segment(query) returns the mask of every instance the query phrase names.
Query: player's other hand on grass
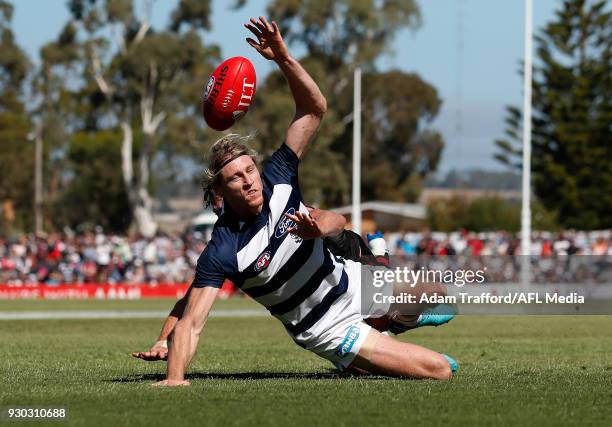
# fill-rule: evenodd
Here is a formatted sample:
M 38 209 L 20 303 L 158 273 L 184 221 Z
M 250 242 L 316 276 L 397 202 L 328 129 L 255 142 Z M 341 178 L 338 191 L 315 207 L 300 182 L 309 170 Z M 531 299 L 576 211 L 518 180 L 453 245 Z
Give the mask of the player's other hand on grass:
M 285 216 L 295 222 L 295 225 L 288 230 L 289 233 L 293 234 L 302 238 L 305 240 L 314 239 L 323 236 L 323 232 L 317 220 L 309 215 L 298 211 L 295 215 L 287 214 L 286 212 Z
M 165 380 L 159 381 L 152 384 L 153 387 L 174 387 L 185 386 L 189 386 L 192 384 L 187 380 L 171 380 L 167 379 Z
M 254 18 L 249 19 L 251 22 L 243 25 L 248 29 L 257 37 L 257 41 L 251 38 L 246 39 L 247 43 L 260 53 L 265 58 L 269 60 L 282 61 L 289 57 L 289 53 L 275 20 L 270 23 L 261 15 L 258 20 Z
M 140 352 L 135 352 L 131 353 L 133 357 L 141 359 L 147 361 L 163 361 L 167 360 L 168 354 L 168 349 L 167 345 L 165 341 L 157 341 L 148 351 Z

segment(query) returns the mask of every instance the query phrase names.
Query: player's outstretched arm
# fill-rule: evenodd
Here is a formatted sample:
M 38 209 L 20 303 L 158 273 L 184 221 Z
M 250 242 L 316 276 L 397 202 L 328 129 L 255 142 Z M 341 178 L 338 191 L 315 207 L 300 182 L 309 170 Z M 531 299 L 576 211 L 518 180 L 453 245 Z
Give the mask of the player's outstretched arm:
M 261 54 L 264 58 L 275 61 L 287 79 L 296 105 L 296 113 L 287 131 L 285 143 L 301 158 L 320 125 L 321 120 L 327 108 L 327 102 L 317 84 L 296 59 L 291 56 L 285 44 L 280 31 L 275 21 L 269 22 L 261 15 L 259 19 L 251 18 L 250 23 L 244 25 L 257 37 L 257 41 L 250 38 L 246 41 Z
M 173 331 L 172 345 L 170 347 L 168 355 L 167 376 L 166 380 L 155 383 L 156 386 L 176 386 L 189 385 L 189 382 L 185 380 L 185 373 L 188 366 L 195 354 L 199 340 L 200 335 L 205 324 L 219 289 L 212 287 L 205 287 L 201 288 L 193 288 L 190 293 L 188 303 L 183 316 L 176 324 Z
M 168 350 L 168 340 L 170 335 L 179 319 L 182 317 L 192 288 L 189 288 L 184 297 L 177 301 L 165 321 L 160 332 L 158 339 L 148 351 L 134 352 L 133 351 L 132 356 L 147 361 L 154 361 L 167 360 Z

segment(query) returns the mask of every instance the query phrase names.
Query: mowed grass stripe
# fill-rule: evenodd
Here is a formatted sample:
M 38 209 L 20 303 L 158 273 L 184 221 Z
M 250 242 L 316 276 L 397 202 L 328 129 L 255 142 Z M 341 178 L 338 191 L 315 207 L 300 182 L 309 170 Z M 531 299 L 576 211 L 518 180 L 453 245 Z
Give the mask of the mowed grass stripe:
M 33 311 L 31 312 L 13 312 L 4 313 L 0 312 L 0 320 L 48 320 L 57 319 L 61 320 L 78 319 L 127 319 L 150 318 L 164 318 L 168 316 L 169 311 L 46 311 Z M 269 314 L 263 310 L 244 310 L 215 310 L 211 312 L 209 317 L 255 317 L 268 316 Z

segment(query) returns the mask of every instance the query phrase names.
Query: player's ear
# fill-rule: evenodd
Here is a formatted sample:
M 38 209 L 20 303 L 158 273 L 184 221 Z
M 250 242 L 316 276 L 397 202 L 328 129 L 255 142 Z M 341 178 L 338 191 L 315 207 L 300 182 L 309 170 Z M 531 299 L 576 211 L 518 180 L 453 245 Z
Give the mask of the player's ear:
M 218 181 L 214 184 L 213 189 L 214 193 L 216 197 L 220 197 L 223 198 L 224 196 L 224 187 L 221 183 L 225 180 L 221 174 L 216 181 Z

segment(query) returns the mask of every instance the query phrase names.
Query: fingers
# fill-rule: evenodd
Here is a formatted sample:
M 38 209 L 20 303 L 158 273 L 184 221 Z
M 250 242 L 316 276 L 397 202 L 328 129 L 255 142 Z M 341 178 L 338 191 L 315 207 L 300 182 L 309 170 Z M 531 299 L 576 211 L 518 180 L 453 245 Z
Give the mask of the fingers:
M 306 213 L 299 211 L 294 215 L 293 215 L 286 213 L 285 214 L 286 217 L 297 223 L 304 224 L 314 225 L 316 221 L 316 220 L 307 213 Z
M 265 25 L 261 22 L 254 18 L 250 18 L 250 22 L 262 33 L 269 32 Z
M 291 220 L 297 223 L 301 221 L 297 216 L 286 213 L 285 212 L 285 216 Z
M 244 26 L 252 32 L 258 39 L 262 37 L 262 33 L 261 32 L 258 28 L 251 24 L 244 24 Z
M 259 19 L 263 24 L 268 32 L 272 33 L 274 32 L 274 28 L 271 26 L 263 16 L 259 16 Z
M 293 215 L 286 213 L 285 214 L 286 217 L 293 221 L 298 225 L 305 226 L 314 226 L 315 224 L 315 220 L 308 214 L 299 211 L 294 215 Z
M 247 38 L 246 40 L 249 45 L 250 45 L 258 51 L 261 51 L 261 47 L 258 42 L 257 42 L 251 38 Z
M 262 35 L 267 33 L 271 33 L 280 32 L 279 27 L 274 20 L 271 25 L 263 16 L 259 16 L 259 21 L 255 18 L 250 18 L 250 21 L 253 27 L 255 27 L 260 33 L 259 35 L 250 28 L 250 24 L 246 24 L 244 25 L 257 35 L 256 36 Z
M 138 358 L 146 361 L 150 361 L 167 360 L 167 356 L 168 352 L 164 349 L 165 350 L 155 350 L 143 352 L 135 352 L 131 353 L 132 357 Z
M 301 222 L 306 224 L 310 226 L 312 226 L 315 224 L 314 220 L 309 214 L 301 212 L 297 212 L 297 214 L 301 220 Z

